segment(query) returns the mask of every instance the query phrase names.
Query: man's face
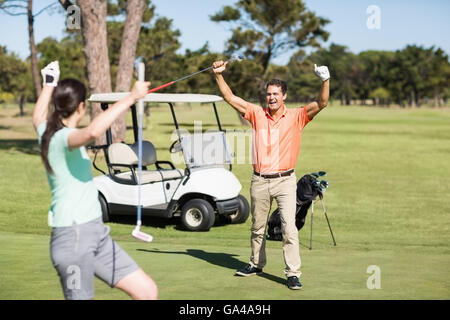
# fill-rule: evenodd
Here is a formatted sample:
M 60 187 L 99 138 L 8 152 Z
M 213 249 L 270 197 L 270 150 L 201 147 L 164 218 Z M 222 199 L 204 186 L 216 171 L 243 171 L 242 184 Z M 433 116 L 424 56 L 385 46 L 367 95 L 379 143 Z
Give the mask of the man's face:
M 286 98 L 286 94 L 283 95 L 281 87 L 275 85 L 271 85 L 267 88 L 266 95 L 266 104 L 270 111 L 275 112 L 282 106 L 284 105 L 284 101 Z

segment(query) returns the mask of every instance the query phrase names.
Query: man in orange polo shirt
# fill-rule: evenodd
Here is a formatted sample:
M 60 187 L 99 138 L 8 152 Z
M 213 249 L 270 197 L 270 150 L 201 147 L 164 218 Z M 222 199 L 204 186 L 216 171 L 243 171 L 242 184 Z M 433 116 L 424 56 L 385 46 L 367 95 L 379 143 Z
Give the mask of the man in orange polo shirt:
M 227 62 L 217 61 L 212 64 L 219 89 L 225 101 L 244 116 L 251 124 L 253 128 L 252 146 L 253 152 L 253 166 L 254 170 L 251 186 L 251 209 L 252 215 L 251 238 L 251 247 L 252 251 L 249 264 L 241 270 L 237 270 L 236 275 L 245 276 L 260 274 L 266 263 L 265 244 L 265 232 L 272 201 L 276 200 L 280 212 L 283 241 L 283 250 L 286 267 L 284 271 L 287 278 L 287 286 L 291 289 L 302 289 L 299 279 L 301 262 L 299 249 L 298 232 L 295 224 L 296 204 L 296 177 L 294 169 L 299 153 L 302 129 L 327 105 L 329 96 L 329 81 L 330 75 L 327 66 L 314 66 L 316 75 L 321 78 L 322 84 L 317 101 L 312 102 L 301 108 L 287 109 L 284 103 L 287 96 L 287 86 L 285 82 L 277 79 L 269 81 L 266 86 L 266 101 L 267 107 L 264 108 L 246 101 L 239 97 L 235 96 L 225 81 L 222 75 L 226 68 Z

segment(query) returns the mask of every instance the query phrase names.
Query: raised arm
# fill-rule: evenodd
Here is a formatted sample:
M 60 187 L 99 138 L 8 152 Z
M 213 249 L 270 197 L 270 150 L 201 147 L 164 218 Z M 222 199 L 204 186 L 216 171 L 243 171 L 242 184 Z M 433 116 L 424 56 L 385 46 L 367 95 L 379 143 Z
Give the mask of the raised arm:
M 59 69 L 59 65 L 57 61 L 53 61 L 44 68 L 41 72 L 43 79 L 43 88 L 39 96 L 34 109 L 32 119 L 33 124 L 35 129 L 43 122 L 47 121 L 48 111 L 48 107 L 50 103 L 55 86 L 56 87 L 59 77 L 60 73 Z
M 311 120 L 323 109 L 327 106 L 329 98 L 330 80 L 330 75 L 327 67 L 325 66 L 317 67 L 315 64 L 315 71 L 316 75 L 320 77 L 322 81 L 322 84 L 319 93 L 317 101 L 312 102 L 306 106 L 308 117 Z
M 219 61 L 213 62 L 213 70 L 215 74 L 215 78 L 218 85 L 220 91 L 225 101 L 229 104 L 243 116 L 246 112 L 248 107 L 251 103 L 242 99 L 241 97 L 235 96 L 222 76 L 222 72 L 225 71 L 226 66 L 227 62 Z
M 87 127 L 71 132 L 68 138 L 68 145 L 70 149 L 76 148 L 85 145 L 98 138 L 111 126 L 116 119 L 139 99 L 145 97 L 151 83 L 149 82 L 143 82 L 137 81 L 134 85 L 132 90 L 129 95 L 120 100 L 107 109 L 96 116 Z

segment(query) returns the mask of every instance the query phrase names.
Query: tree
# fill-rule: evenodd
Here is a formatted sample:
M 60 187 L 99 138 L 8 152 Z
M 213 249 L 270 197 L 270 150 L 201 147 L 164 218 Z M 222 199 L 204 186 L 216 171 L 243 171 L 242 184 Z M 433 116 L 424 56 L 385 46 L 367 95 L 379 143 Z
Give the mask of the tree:
M 128 1 L 120 0 L 116 1 L 98 0 L 93 1 L 85 0 L 78 0 L 77 3 L 80 9 L 81 15 L 81 27 L 84 51 L 86 58 L 87 75 L 89 83 L 90 93 L 107 92 L 112 91 L 110 62 L 109 58 L 108 49 L 107 24 L 106 20 L 108 9 L 112 15 L 123 15 L 126 11 L 126 21 L 123 29 L 120 45 L 120 55 L 117 69 L 113 68 L 116 74 L 115 89 L 118 91 L 126 91 L 130 89 L 133 72 L 135 54 L 140 32 L 142 21 L 149 20 L 153 14 L 154 7 L 149 7 L 149 0 L 132 0 Z M 113 142 L 123 141 L 125 137 L 125 114 L 116 120 L 111 127 Z M 100 110 L 99 104 L 93 103 L 91 111 L 91 118 L 94 118 Z M 60 4 L 66 9 L 73 4 L 67 0 L 59 0 Z M 101 137 L 96 143 L 104 143 L 105 138 Z
M 358 72 L 357 62 L 354 54 L 348 51 L 346 46 L 339 45 L 332 43 L 328 49 L 321 49 L 311 54 L 309 58 L 311 61 L 318 65 L 327 65 L 329 68 L 331 76 L 333 80 L 333 88 L 331 96 L 335 99 L 340 99 L 342 105 L 349 105 L 352 99 L 355 95 L 357 89 L 354 85 L 354 80 L 355 76 Z
M 139 36 L 144 15 L 144 12 L 147 11 L 147 21 L 153 17 L 154 7 L 149 8 L 149 0 L 132 0 L 126 1 L 120 0 L 115 9 L 118 14 L 123 14 L 126 10 L 126 20 L 122 35 L 120 50 L 120 56 L 119 60 L 115 86 L 115 91 L 130 91 L 131 82 L 133 75 L 134 63 Z M 111 4 L 109 8 L 114 8 Z
M 55 39 L 48 37 L 42 40 L 37 46 L 39 58 L 39 67 L 42 68 L 52 61 L 58 60 L 62 78 L 74 78 L 84 83 L 88 87 L 89 85 L 86 76 L 86 58 L 83 52 L 83 48 L 81 35 L 78 33 L 69 33 L 68 35 L 59 41 Z
M 373 99 L 374 101 L 374 105 L 376 106 L 381 105 L 386 106 L 384 105 L 389 105 L 390 94 L 388 90 L 382 87 L 378 87 L 369 93 L 369 97 Z
M 310 46 L 315 47 L 320 47 L 318 39 L 327 40 L 329 34 L 322 28 L 330 21 L 317 16 L 312 12 L 307 10 L 302 0 L 240 0 L 233 6 L 226 6 L 219 12 L 211 16 L 211 20 L 218 22 L 227 22 L 236 24 L 228 41 L 226 52 L 229 55 L 237 53 L 242 54 L 251 59 L 262 68 L 257 76 L 260 102 L 265 106 L 265 82 L 267 78 L 267 73 L 271 60 L 288 50 Z
M 90 93 L 111 92 L 111 84 L 110 67 L 108 55 L 106 23 L 107 5 L 107 0 L 98 0 L 94 1 L 86 0 L 78 0 L 77 3 L 80 9 L 81 15 L 81 31 L 83 42 L 83 50 L 86 58 L 87 74 L 89 85 L 89 89 Z M 113 139 L 116 142 L 122 133 L 115 122 L 111 128 Z M 93 102 L 91 110 L 91 118 L 94 118 L 101 110 L 99 104 Z M 100 137 L 96 143 L 104 143 L 106 137 Z
M 42 89 L 39 68 L 38 69 L 37 49 L 35 44 L 34 33 L 34 21 L 36 17 L 46 10 L 54 5 L 56 3 L 53 3 L 43 8 L 34 14 L 33 11 L 33 0 L 0 0 L 0 9 L 6 13 L 13 16 L 26 15 L 28 20 L 29 48 L 30 46 L 31 73 L 36 97 L 39 96 Z
M 179 30 L 173 28 L 172 20 L 164 17 L 160 17 L 153 22 L 143 27 L 137 49 L 137 55 L 144 58 L 146 65 L 146 78 L 152 80 L 152 86 L 157 86 L 180 77 L 180 73 L 182 70 L 182 61 L 176 52 L 181 46 L 178 39 L 181 34 Z M 170 89 L 172 90 L 177 89 L 178 86 Z
M 440 94 L 443 93 L 448 85 L 449 73 L 449 67 L 448 56 L 440 49 L 435 49 L 433 46 L 427 49 L 420 46 L 413 45 L 409 45 L 402 50 L 397 50 L 392 61 L 388 78 L 390 79 L 389 88 L 391 94 L 396 102 L 402 104 L 406 100 L 410 107 L 420 106 L 424 98 L 428 99 L 434 98 L 436 104 Z
M 13 97 L 18 103 L 20 112 L 20 116 L 24 116 L 24 104 L 33 94 L 31 76 L 29 65 L 18 58 L 13 52 L 12 54 L 8 53 L 5 47 L 0 46 L 0 74 L 2 75 L 0 78 L 0 94 L 4 97 Z
M 429 76 L 426 82 L 426 89 L 428 96 L 433 98 L 433 106 L 438 107 L 439 105 L 440 97 L 444 95 L 450 81 L 450 65 L 448 59 L 448 57 L 442 49 L 438 48 L 435 51 L 433 46 L 431 49 L 430 55 L 431 54 L 429 66 Z
M 393 52 L 369 50 L 370 51 L 364 51 L 358 54 L 357 58 L 357 62 L 360 72 L 359 72 L 356 85 L 358 86 L 358 94 L 363 101 L 368 98 L 374 99 L 374 104 L 377 105 L 384 98 L 390 97 L 390 93 L 388 89 L 389 79 L 389 67 L 391 64 L 394 56 Z
M 287 66 L 288 84 L 288 94 L 287 99 L 291 101 L 300 102 L 300 101 L 309 102 L 317 98 L 320 87 L 320 82 L 317 81 L 317 77 L 314 73 L 314 62 L 307 56 L 303 50 L 300 50 L 292 56 Z

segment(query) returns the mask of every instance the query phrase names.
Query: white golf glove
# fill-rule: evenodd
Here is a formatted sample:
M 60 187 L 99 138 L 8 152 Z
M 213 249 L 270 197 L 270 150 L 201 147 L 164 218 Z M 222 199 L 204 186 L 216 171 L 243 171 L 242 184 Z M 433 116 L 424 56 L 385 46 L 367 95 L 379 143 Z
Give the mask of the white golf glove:
M 314 71 L 317 76 L 321 78 L 322 81 L 325 81 L 329 79 L 330 78 L 330 74 L 327 66 L 319 66 L 318 68 L 316 64 L 314 64 Z
M 43 80 L 43 86 L 47 85 L 48 86 L 56 87 L 59 79 L 60 73 L 59 65 L 58 61 L 54 61 L 49 64 L 43 69 L 42 68 L 41 73 Z

